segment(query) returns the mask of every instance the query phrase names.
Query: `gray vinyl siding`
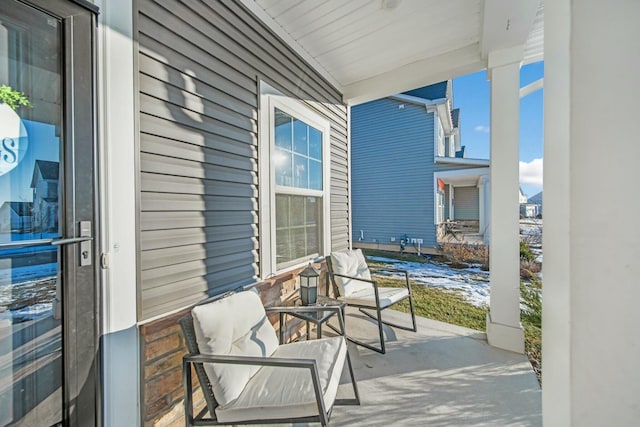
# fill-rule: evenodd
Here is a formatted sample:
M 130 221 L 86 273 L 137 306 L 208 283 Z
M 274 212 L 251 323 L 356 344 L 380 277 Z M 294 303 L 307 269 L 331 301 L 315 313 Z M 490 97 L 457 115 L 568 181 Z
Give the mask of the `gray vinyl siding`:
M 353 242 L 359 241 L 361 229 L 364 234 L 363 242 L 389 244 L 394 237 L 397 244 L 403 236 L 422 239 L 425 246 L 436 246 L 436 228 L 434 222 L 434 147 L 433 143 L 434 127 L 434 114 L 426 111 L 425 107 L 404 103 L 404 108 L 400 108 L 401 102 L 385 98 L 353 107 L 351 111 L 352 202 L 353 206 L 352 218 Z
M 454 219 L 459 220 L 479 220 L 479 189 L 476 187 L 454 187 Z
M 141 280 L 139 291 L 140 321 L 160 315 L 230 289 L 255 282 L 259 276 L 258 154 L 259 80 L 263 80 L 289 96 L 303 100 L 307 106 L 331 122 L 331 241 L 333 250 L 346 249 L 350 244 L 348 225 L 347 110 L 339 93 L 246 9 L 235 1 L 171 0 L 138 0 L 136 25 L 138 42 L 139 128 L 139 235 Z

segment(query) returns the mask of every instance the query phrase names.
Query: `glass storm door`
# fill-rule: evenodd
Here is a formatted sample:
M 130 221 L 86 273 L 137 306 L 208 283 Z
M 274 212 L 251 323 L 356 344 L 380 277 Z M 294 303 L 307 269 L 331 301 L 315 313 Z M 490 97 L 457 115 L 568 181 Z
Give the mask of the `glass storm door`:
M 96 419 L 97 309 L 96 272 L 94 256 L 95 192 L 94 166 L 95 162 L 93 67 L 95 15 L 72 1 L 56 0 L 1 0 L 0 5 L 0 426 L 94 425 Z

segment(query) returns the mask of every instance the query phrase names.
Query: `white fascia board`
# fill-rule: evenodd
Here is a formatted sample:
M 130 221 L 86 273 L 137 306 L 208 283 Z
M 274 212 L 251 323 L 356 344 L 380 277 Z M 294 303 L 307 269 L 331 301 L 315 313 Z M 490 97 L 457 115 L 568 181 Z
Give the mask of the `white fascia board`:
M 457 157 L 443 157 L 439 156 L 435 158 L 435 163 L 444 164 L 449 164 L 471 166 L 482 166 L 486 167 L 490 166 L 490 160 L 486 159 L 459 158 Z
M 395 95 L 389 96 L 389 98 L 426 107 L 431 106 L 436 106 L 440 104 L 443 104 L 447 102 L 447 98 L 441 98 L 433 100 L 429 100 L 424 98 L 403 94 L 397 94 Z
M 287 44 L 324 78 L 337 89 L 340 93 L 344 93 L 343 87 L 327 69 L 325 68 L 313 57 L 287 32 L 263 9 L 253 0 L 240 0 L 240 2 Z
M 453 130 L 453 124 L 451 114 L 451 108 L 450 103 L 447 98 L 445 103 L 438 104 L 437 109 L 443 125 L 444 131 L 446 135 L 450 135 Z
M 454 177 L 475 176 L 480 177 L 484 176 L 488 177 L 490 172 L 490 167 L 478 167 L 480 168 L 461 169 L 457 170 L 437 171 L 434 172 L 434 176 L 437 178 L 450 178 Z
M 474 43 L 462 48 L 436 56 L 418 60 L 409 64 L 403 65 L 388 72 L 348 84 L 343 87 L 344 102 L 350 105 L 355 105 L 382 98 L 438 82 L 485 69 L 487 65 L 487 60 L 480 58 L 479 43 Z

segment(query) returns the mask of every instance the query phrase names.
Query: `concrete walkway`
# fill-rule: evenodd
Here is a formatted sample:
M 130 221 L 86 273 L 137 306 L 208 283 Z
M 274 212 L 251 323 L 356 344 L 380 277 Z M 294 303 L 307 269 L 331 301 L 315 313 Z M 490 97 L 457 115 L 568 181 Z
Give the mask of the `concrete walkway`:
M 484 333 L 418 317 L 418 333 L 387 328 L 387 351 L 384 355 L 350 344 L 350 351 L 361 396 L 361 406 L 335 406 L 331 418 L 331 426 L 456 426 L 463 425 L 486 426 L 541 426 L 541 390 L 526 356 L 496 349 L 488 345 Z M 346 317 L 347 333 L 357 338 L 371 341 L 378 335 L 375 323 L 356 311 L 349 310 Z M 384 317 L 393 322 L 410 325 L 410 316 L 387 309 Z M 344 385 L 340 386 L 339 397 L 351 396 L 347 377 L 343 376 Z

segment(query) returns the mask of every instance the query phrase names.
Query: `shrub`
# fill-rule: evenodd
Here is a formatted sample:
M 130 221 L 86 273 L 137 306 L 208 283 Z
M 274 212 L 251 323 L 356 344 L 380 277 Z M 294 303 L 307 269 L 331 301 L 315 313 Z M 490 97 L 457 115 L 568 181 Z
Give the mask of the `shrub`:
M 522 240 L 520 242 L 520 259 L 522 260 L 529 261 L 533 261 L 536 259 L 536 255 L 532 252 L 530 247 L 528 243 Z
M 487 248 L 483 245 L 476 245 L 465 243 L 442 243 L 440 248 L 444 256 L 449 262 L 457 264 L 468 263 L 481 263 L 483 264 L 488 263 L 488 253 Z

